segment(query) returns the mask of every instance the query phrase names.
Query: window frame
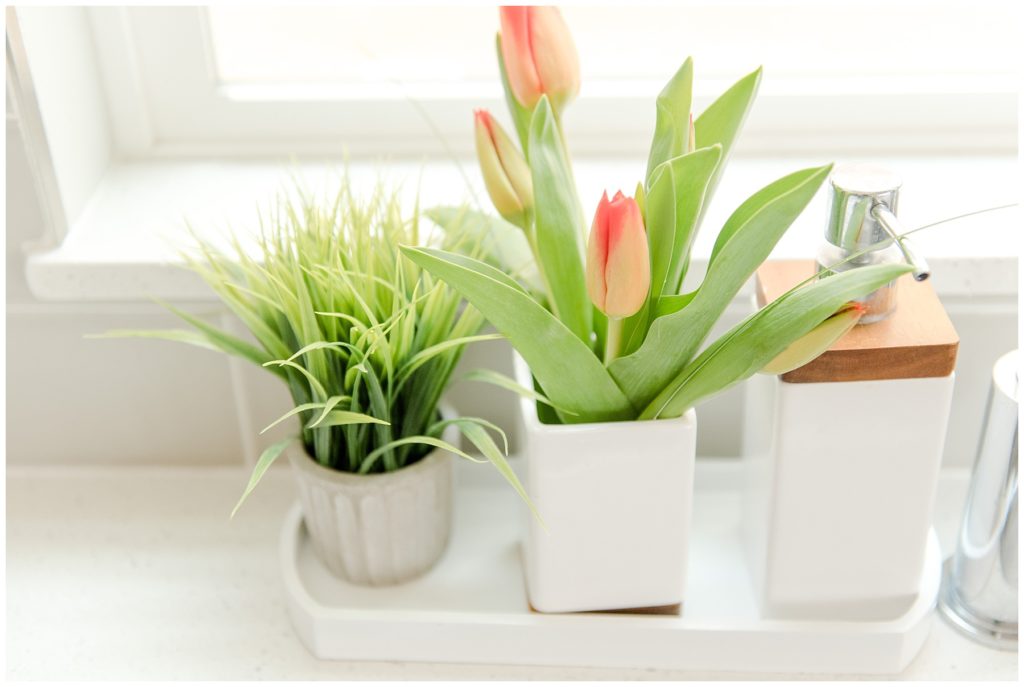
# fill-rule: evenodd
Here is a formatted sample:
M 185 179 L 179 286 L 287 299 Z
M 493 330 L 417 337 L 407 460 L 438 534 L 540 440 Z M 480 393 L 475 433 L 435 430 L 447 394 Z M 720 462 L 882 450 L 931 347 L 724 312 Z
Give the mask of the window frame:
M 377 97 L 346 98 L 336 89 L 317 86 L 273 87 L 218 84 L 209 45 L 209 29 L 203 7 L 93 7 L 88 9 L 113 125 L 115 144 L 120 157 L 331 155 L 345 154 L 357 157 L 465 156 L 472 154 L 471 111 L 482 106 L 505 113 L 498 83 L 476 89 L 447 88 L 441 93 L 411 93 L 415 106 L 395 92 Z M 845 153 L 924 154 L 940 149 L 943 153 L 1004 154 L 1016 150 L 1017 99 L 1015 86 L 998 79 L 958 78 L 920 80 L 912 84 L 878 78 L 847 80 L 831 90 L 828 83 L 765 82 L 738 149 L 744 154 L 769 155 L 814 152 L 833 155 Z M 642 81 L 623 91 L 622 84 L 585 84 L 584 92 L 565 117 L 575 154 L 594 156 L 634 155 L 646 149 L 653 126 L 653 98 L 663 84 Z M 730 83 L 707 79 L 696 84 L 695 111 L 699 111 Z M 801 112 L 799 121 L 793 121 L 792 112 Z

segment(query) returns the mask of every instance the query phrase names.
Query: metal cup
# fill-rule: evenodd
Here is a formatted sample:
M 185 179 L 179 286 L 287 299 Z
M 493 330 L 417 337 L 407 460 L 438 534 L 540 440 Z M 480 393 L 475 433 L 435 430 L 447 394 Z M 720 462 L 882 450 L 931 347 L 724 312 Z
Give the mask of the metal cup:
M 1018 363 L 1017 350 L 1001 357 L 994 366 L 992 383 L 981 437 L 956 552 L 945 563 L 943 584 L 939 600 L 939 610 L 960 631 L 979 642 L 999 649 L 1016 650 L 1018 617 L 1017 591 L 1018 577 L 1018 481 L 1017 477 L 1018 403 Z

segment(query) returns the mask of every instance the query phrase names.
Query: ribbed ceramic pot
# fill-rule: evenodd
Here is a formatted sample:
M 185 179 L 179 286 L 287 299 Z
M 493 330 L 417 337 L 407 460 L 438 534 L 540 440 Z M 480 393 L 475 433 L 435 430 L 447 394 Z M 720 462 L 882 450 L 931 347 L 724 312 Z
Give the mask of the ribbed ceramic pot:
M 448 542 L 452 522 L 453 472 L 452 455 L 445 450 L 436 449 L 415 463 L 391 473 L 360 475 L 332 470 L 319 464 L 299 446 L 288 453 L 298 484 L 305 523 L 315 551 L 332 573 L 355 584 L 374 586 L 395 585 L 417 577 L 429 570 L 441 556 Z M 457 429 L 450 426 L 444 433 L 444 441 L 457 442 Z

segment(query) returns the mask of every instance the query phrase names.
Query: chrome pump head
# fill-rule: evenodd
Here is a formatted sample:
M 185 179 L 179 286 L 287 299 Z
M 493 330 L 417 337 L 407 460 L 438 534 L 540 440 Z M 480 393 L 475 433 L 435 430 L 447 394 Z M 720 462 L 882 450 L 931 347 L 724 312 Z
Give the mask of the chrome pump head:
M 896 216 L 901 179 L 883 167 L 867 164 L 846 164 L 835 168 L 830 176 L 828 218 L 824 233 L 826 241 L 818 255 L 819 268 L 839 272 L 867 265 L 906 262 L 912 266 L 914 279 L 920 281 L 927 279 L 930 273 L 926 262 L 901 235 L 905 231 Z M 886 318 L 896 307 L 895 282 L 891 282 L 859 300 L 867 307 L 860 323 L 867 324 Z

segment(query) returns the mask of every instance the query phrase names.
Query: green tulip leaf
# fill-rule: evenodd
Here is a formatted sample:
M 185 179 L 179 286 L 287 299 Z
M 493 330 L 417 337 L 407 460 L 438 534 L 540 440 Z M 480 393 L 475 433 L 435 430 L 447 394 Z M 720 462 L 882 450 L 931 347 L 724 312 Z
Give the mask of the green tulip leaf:
M 703 203 L 707 185 L 720 160 L 721 146 L 716 145 L 678 156 L 659 165 L 645 200 L 645 220 L 652 266 L 652 283 L 649 300 L 639 312 L 624 320 L 622 334 L 623 340 L 622 355 L 632 354 L 641 345 L 651 323 L 657 315 L 659 299 L 668 296 L 674 296 L 683 277 L 689 254 L 696 234 L 698 213 Z
M 721 143 L 723 150 L 722 159 L 709 184 L 705 204 L 698 217 L 698 224 L 702 220 L 707 207 L 716 189 L 736 139 L 750 110 L 758 90 L 763 68 L 759 68 L 739 80 L 708 107 L 704 111 L 695 121 L 695 136 L 697 149 Z
M 532 173 L 535 201 L 535 229 L 536 251 L 542 273 L 548 286 L 552 310 L 561 322 L 589 346 L 592 329 L 591 305 L 585 283 L 582 242 L 585 236 L 582 213 L 578 201 L 575 184 L 557 121 L 546 96 L 542 96 L 534 111 L 530 129 L 529 161 Z
M 747 318 L 710 346 L 674 378 L 641 413 L 640 419 L 670 418 L 679 416 L 705 398 L 731 387 L 759 371 L 796 341 L 813 330 L 849 301 L 862 296 L 910 271 L 911 267 L 903 264 L 867 266 L 849 270 L 794 289 Z
M 728 238 L 693 298 L 678 311 L 652 321 L 646 339 L 637 351 L 612 362 L 609 371 L 636 407 L 645 407 L 689 362 L 735 295 L 769 254 L 784 233 L 809 202 L 829 173 L 831 166 L 798 171 L 770 184 L 753 195 L 730 217 L 722 231 Z
M 656 168 L 666 161 L 688 152 L 689 130 L 689 121 L 691 113 L 693 70 L 692 58 L 688 58 L 656 98 L 656 120 L 655 131 L 650 150 L 646 175 L 646 188 L 651 189 Z
M 777 356 L 767 363 L 759 372 L 768 375 L 781 375 L 804 366 L 819 357 L 857 325 L 863 314 L 864 308 L 849 307 L 834 314 L 809 332 L 792 343 Z
M 563 422 L 598 422 L 634 419 L 635 409 L 590 348 L 553 315 L 522 291 L 511 287 L 487 272 L 492 269 L 481 262 L 455 255 L 442 250 L 404 246 L 401 251 L 414 262 L 451 286 L 477 308 L 526 360 L 545 394 L 556 407 L 567 409 L 567 413 L 559 413 Z
M 662 165 L 656 171 L 648 202 L 651 209 L 648 214 L 647 227 L 652 246 L 652 286 L 652 293 L 660 295 L 675 295 L 684 275 L 684 269 L 697 232 L 699 212 L 704 205 L 710 182 L 721 161 L 722 145 L 716 144 L 673 158 Z M 658 195 L 657 205 L 653 198 Z M 655 254 L 655 243 L 659 252 Z
M 528 241 L 522 229 L 499 217 L 465 207 L 438 206 L 425 211 L 425 215 L 445 231 L 445 250 L 475 256 L 521 282 L 536 294 L 544 294 L 544 289 Z

